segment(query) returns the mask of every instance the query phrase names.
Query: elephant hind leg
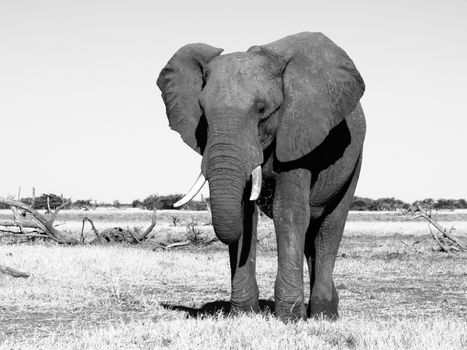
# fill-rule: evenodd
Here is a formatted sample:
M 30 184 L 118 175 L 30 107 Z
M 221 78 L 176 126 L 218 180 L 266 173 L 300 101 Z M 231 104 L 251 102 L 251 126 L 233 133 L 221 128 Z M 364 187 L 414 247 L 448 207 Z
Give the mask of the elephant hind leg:
M 310 276 L 310 286 L 311 290 L 309 303 L 307 309 L 307 315 L 310 317 L 318 317 L 323 316 L 332 319 L 338 318 L 338 306 L 339 300 L 332 276 L 336 257 L 350 206 L 352 202 L 359 175 L 361 164 L 361 156 L 360 156 L 352 176 L 349 180 L 342 196 L 335 206 L 320 219 L 311 222 L 307 234 L 305 250 L 305 254 L 308 264 Z

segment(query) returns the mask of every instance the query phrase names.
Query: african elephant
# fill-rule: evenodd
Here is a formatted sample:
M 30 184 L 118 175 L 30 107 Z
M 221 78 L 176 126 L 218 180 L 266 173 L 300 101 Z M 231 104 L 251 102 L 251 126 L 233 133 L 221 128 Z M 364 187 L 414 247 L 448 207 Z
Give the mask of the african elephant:
M 274 220 L 277 241 L 278 267 L 275 285 L 275 313 L 283 320 L 292 320 L 319 315 L 337 318 L 338 297 L 332 275 L 338 248 L 359 175 L 366 127 L 364 115 L 359 101 L 365 88 L 362 78 L 348 55 L 323 34 L 307 32 L 289 36 L 266 45 L 252 47 L 245 52 L 221 55 L 222 49 L 199 43 L 186 45 L 177 51 L 162 70 L 157 81 L 165 104 L 170 127 L 180 134 L 185 143 L 202 155 L 201 174 L 192 189 L 177 205 L 181 205 L 192 199 L 207 180 L 210 186 L 212 221 L 216 235 L 229 248 L 231 272 L 231 301 L 232 311 L 259 310 L 259 293 L 255 275 L 257 206 Z M 307 310 L 304 303 L 303 276 L 304 256 L 308 264 L 311 292 Z

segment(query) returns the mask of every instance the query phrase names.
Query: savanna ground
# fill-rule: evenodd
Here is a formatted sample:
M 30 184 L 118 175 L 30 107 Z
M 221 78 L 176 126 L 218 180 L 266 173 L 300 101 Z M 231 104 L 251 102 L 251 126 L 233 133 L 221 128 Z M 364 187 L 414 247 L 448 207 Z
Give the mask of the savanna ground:
M 309 320 L 291 324 L 283 324 L 272 316 L 274 282 L 277 265 L 272 221 L 264 217 L 260 218 L 257 267 L 262 313 L 257 315 L 228 316 L 229 285 L 228 249 L 218 242 L 180 247 L 172 250 L 161 250 L 156 244 L 173 242 L 187 238 L 187 224 L 194 223 L 199 237 L 214 237 L 207 212 L 160 211 L 153 238 L 141 245 L 89 245 L 72 247 L 40 242 L 17 245 L 3 243 L 0 247 L 0 263 L 31 273 L 29 279 L 16 279 L 0 274 L 0 349 L 151 349 L 155 348 L 212 349 L 310 349 L 467 349 L 467 254 L 436 252 L 426 223 L 422 221 L 409 222 L 393 213 L 350 213 L 335 269 L 335 283 L 340 295 L 340 320 L 333 322 L 322 320 Z M 62 229 L 78 236 L 81 229 L 81 217 L 88 216 L 93 218 L 99 230 L 116 226 L 147 226 L 150 221 L 151 211 L 129 210 L 62 211 L 57 221 Z M 467 240 L 467 211 L 442 212 L 435 218 L 446 227 L 455 226 L 457 237 Z M 0 219 L 9 218 L 10 211 L 0 211 Z M 88 241 L 94 237 L 87 225 L 86 236 Z M 179 220 L 174 227 L 174 216 Z

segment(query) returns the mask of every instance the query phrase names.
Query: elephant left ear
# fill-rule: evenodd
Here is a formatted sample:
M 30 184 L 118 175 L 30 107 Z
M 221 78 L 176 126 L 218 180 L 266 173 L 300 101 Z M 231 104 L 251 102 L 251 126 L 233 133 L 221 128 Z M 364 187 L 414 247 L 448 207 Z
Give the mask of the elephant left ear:
M 276 137 L 276 155 L 278 160 L 282 162 L 292 161 L 302 157 L 310 152 L 323 142 L 331 130 L 351 113 L 357 105 L 365 90 L 364 82 L 352 61 L 342 49 L 321 33 L 310 33 L 306 32 L 290 36 L 260 47 L 263 52 L 270 55 L 277 55 L 285 65 L 283 72 L 283 83 L 284 99 L 280 109 L 279 122 Z

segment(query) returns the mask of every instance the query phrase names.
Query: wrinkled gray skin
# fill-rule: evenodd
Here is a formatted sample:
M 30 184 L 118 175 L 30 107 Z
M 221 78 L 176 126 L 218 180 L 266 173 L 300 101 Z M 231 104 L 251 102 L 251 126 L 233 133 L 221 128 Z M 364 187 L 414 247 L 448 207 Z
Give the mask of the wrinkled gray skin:
M 365 133 L 365 120 L 359 101 L 364 91 L 364 83 L 350 58 L 328 38 L 319 33 L 300 33 L 263 46 L 255 46 L 244 52 L 221 55 L 222 50 L 203 44 L 191 44 L 179 49 L 161 72 L 157 83 L 162 92 L 171 128 L 179 132 L 186 143 L 203 156 L 201 170 L 209 182 L 213 225 L 218 238 L 229 246 L 232 291 L 231 298 L 232 309 L 238 311 L 259 310 L 258 289 L 255 275 L 257 210 L 254 202 L 249 201 L 252 170 L 261 164 L 263 180 L 261 194 L 256 203 L 266 214 L 274 219 L 277 240 L 278 268 L 275 286 L 275 313 L 283 320 L 293 320 L 311 316 L 322 315 L 332 318 L 337 317 L 338 297 L 332 276 L 335 260 L 348 212 L 360 171 L 362 149 Z M 303 288 L 303 271 L 304 257 L 309 267 L 311 295 L 306 311 Z

